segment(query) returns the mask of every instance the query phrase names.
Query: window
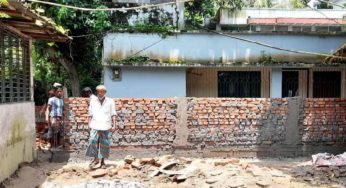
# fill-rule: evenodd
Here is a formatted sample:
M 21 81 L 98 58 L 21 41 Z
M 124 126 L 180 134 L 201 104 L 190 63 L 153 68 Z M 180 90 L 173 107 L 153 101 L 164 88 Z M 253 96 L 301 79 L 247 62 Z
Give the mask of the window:
M 261 72 L 257 71 L 249 72 L 239 71 L 241 72 L 229 71 L 220 71 L 222 72 L 218 72 L 218 96 L 221 97 L 260 97 L 261 93 Z
M 282 76 L 282 97 L 291 97 L 298 96 L 299 83 L 298 78 L 299 80 L 299 75 L 298 71 L 283 71 Z
M 120 81 L 121 79 L 121 70 L 118 66 L 117 68 L 112 68 L 112 80 L 116 81 Z
M 341 72 L 334 71 L 332 72 L 314 72 L 313 75 L 313 97 L 316 98 L 339 98 L 341 95 Z
M 16 102 L 25 101 L 30 101 L 31 97 L 30 90 L 30 62 L 29 45 L 29 41 L 24 40 L 18 36 L 2 28 L 0 31 L 0 103 Z

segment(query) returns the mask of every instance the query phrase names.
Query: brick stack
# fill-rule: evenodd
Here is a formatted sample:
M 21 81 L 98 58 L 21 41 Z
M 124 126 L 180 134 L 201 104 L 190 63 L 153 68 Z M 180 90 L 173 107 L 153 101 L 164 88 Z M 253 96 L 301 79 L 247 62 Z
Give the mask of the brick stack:
M 121 99 L 114 99 L 116 104 L 116 110 L 118 114 L 117 123 L 119 127 L 123 127 L 123 129 L 119 129 L 112 135 L 112 146 L 148 146 L 171 145 L 175 136 L 174 127 L 176 123 L 177 106 L 174 99 L 153 99 L 131 98 L 123 98 Z M 67 131 L 66 140 L 67 142 L 66 147 L 71 147 L 71 149 L 84 149 L 87 145 L 87 141 L 89 134 L 87 120 L 88 115 L 87 115 L 89 99 L 85 98 L 70 98 L 69 103 L 69 125 Z
M 330 145 L 344 143 L 346 143 L 346 99 L 335 98 L 329 99 L 305 99 L 302 113 L 300 115 L 299 124 L 303 126 L 300 131 L 302 140 L 303 143 L 310 144 L 320 143 Z
M 232 146 L 247 145 L 270 144 L 273 142 L 283 141 L 285 138 L 285 124 L 287 117 L 287 110 L 288 106 L 287 99 L 270 99 L 248 98 L 190 98 L 188 101 L 188 125 L 190 132 L 188 139 L 188 141 L 194 145 L 217 146 Z

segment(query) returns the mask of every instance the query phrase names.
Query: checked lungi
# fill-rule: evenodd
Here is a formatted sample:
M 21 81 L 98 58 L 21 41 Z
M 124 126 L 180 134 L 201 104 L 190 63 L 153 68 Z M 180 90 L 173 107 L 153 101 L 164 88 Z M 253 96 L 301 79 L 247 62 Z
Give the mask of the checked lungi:
M 90 133 L 89 141 L 89 145 L 86 152 L 86 156 L 90 157 L 101 158 L 107 158 L 109 157 L 110 145 L 111 136 L 112 132 L 110 131 L 104 131 L 92 129 Z

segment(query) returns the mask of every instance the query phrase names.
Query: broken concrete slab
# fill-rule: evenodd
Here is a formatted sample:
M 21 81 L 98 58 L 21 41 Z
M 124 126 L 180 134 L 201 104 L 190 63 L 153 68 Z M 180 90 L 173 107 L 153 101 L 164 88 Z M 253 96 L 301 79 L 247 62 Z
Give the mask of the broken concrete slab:
M 197 176 L 198 172 L 200 172 L 200 170 L 197 166 L 193 165 L 189 165 L 189 166 L 181 170 L 180 171 L 184 174 L 178 175 L 177 174 L 176 179 L 180 181 L 181 181 L 193 176 Z
M 148 176 L 150 177 L 154 177 L 160 174 L 160 170 L 155 170 Z

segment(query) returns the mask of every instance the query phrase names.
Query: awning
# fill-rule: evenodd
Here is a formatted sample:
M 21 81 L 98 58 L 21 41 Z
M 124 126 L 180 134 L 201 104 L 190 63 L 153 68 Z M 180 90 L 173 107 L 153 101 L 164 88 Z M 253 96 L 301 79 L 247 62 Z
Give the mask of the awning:
M 22 37 L 35 40 L 41 40 L 61 42 L 65 42 L 71 39 L 66 35 L 59 31 L 54 23 L 46 18 L 39 15 L 27 8 L 19 1 L 13 0 L 9 0 L 7 4 L 2 4 L 0 8 L 0 12 L 7 14 L 10 18 L 0 18 L 0 25 Z

